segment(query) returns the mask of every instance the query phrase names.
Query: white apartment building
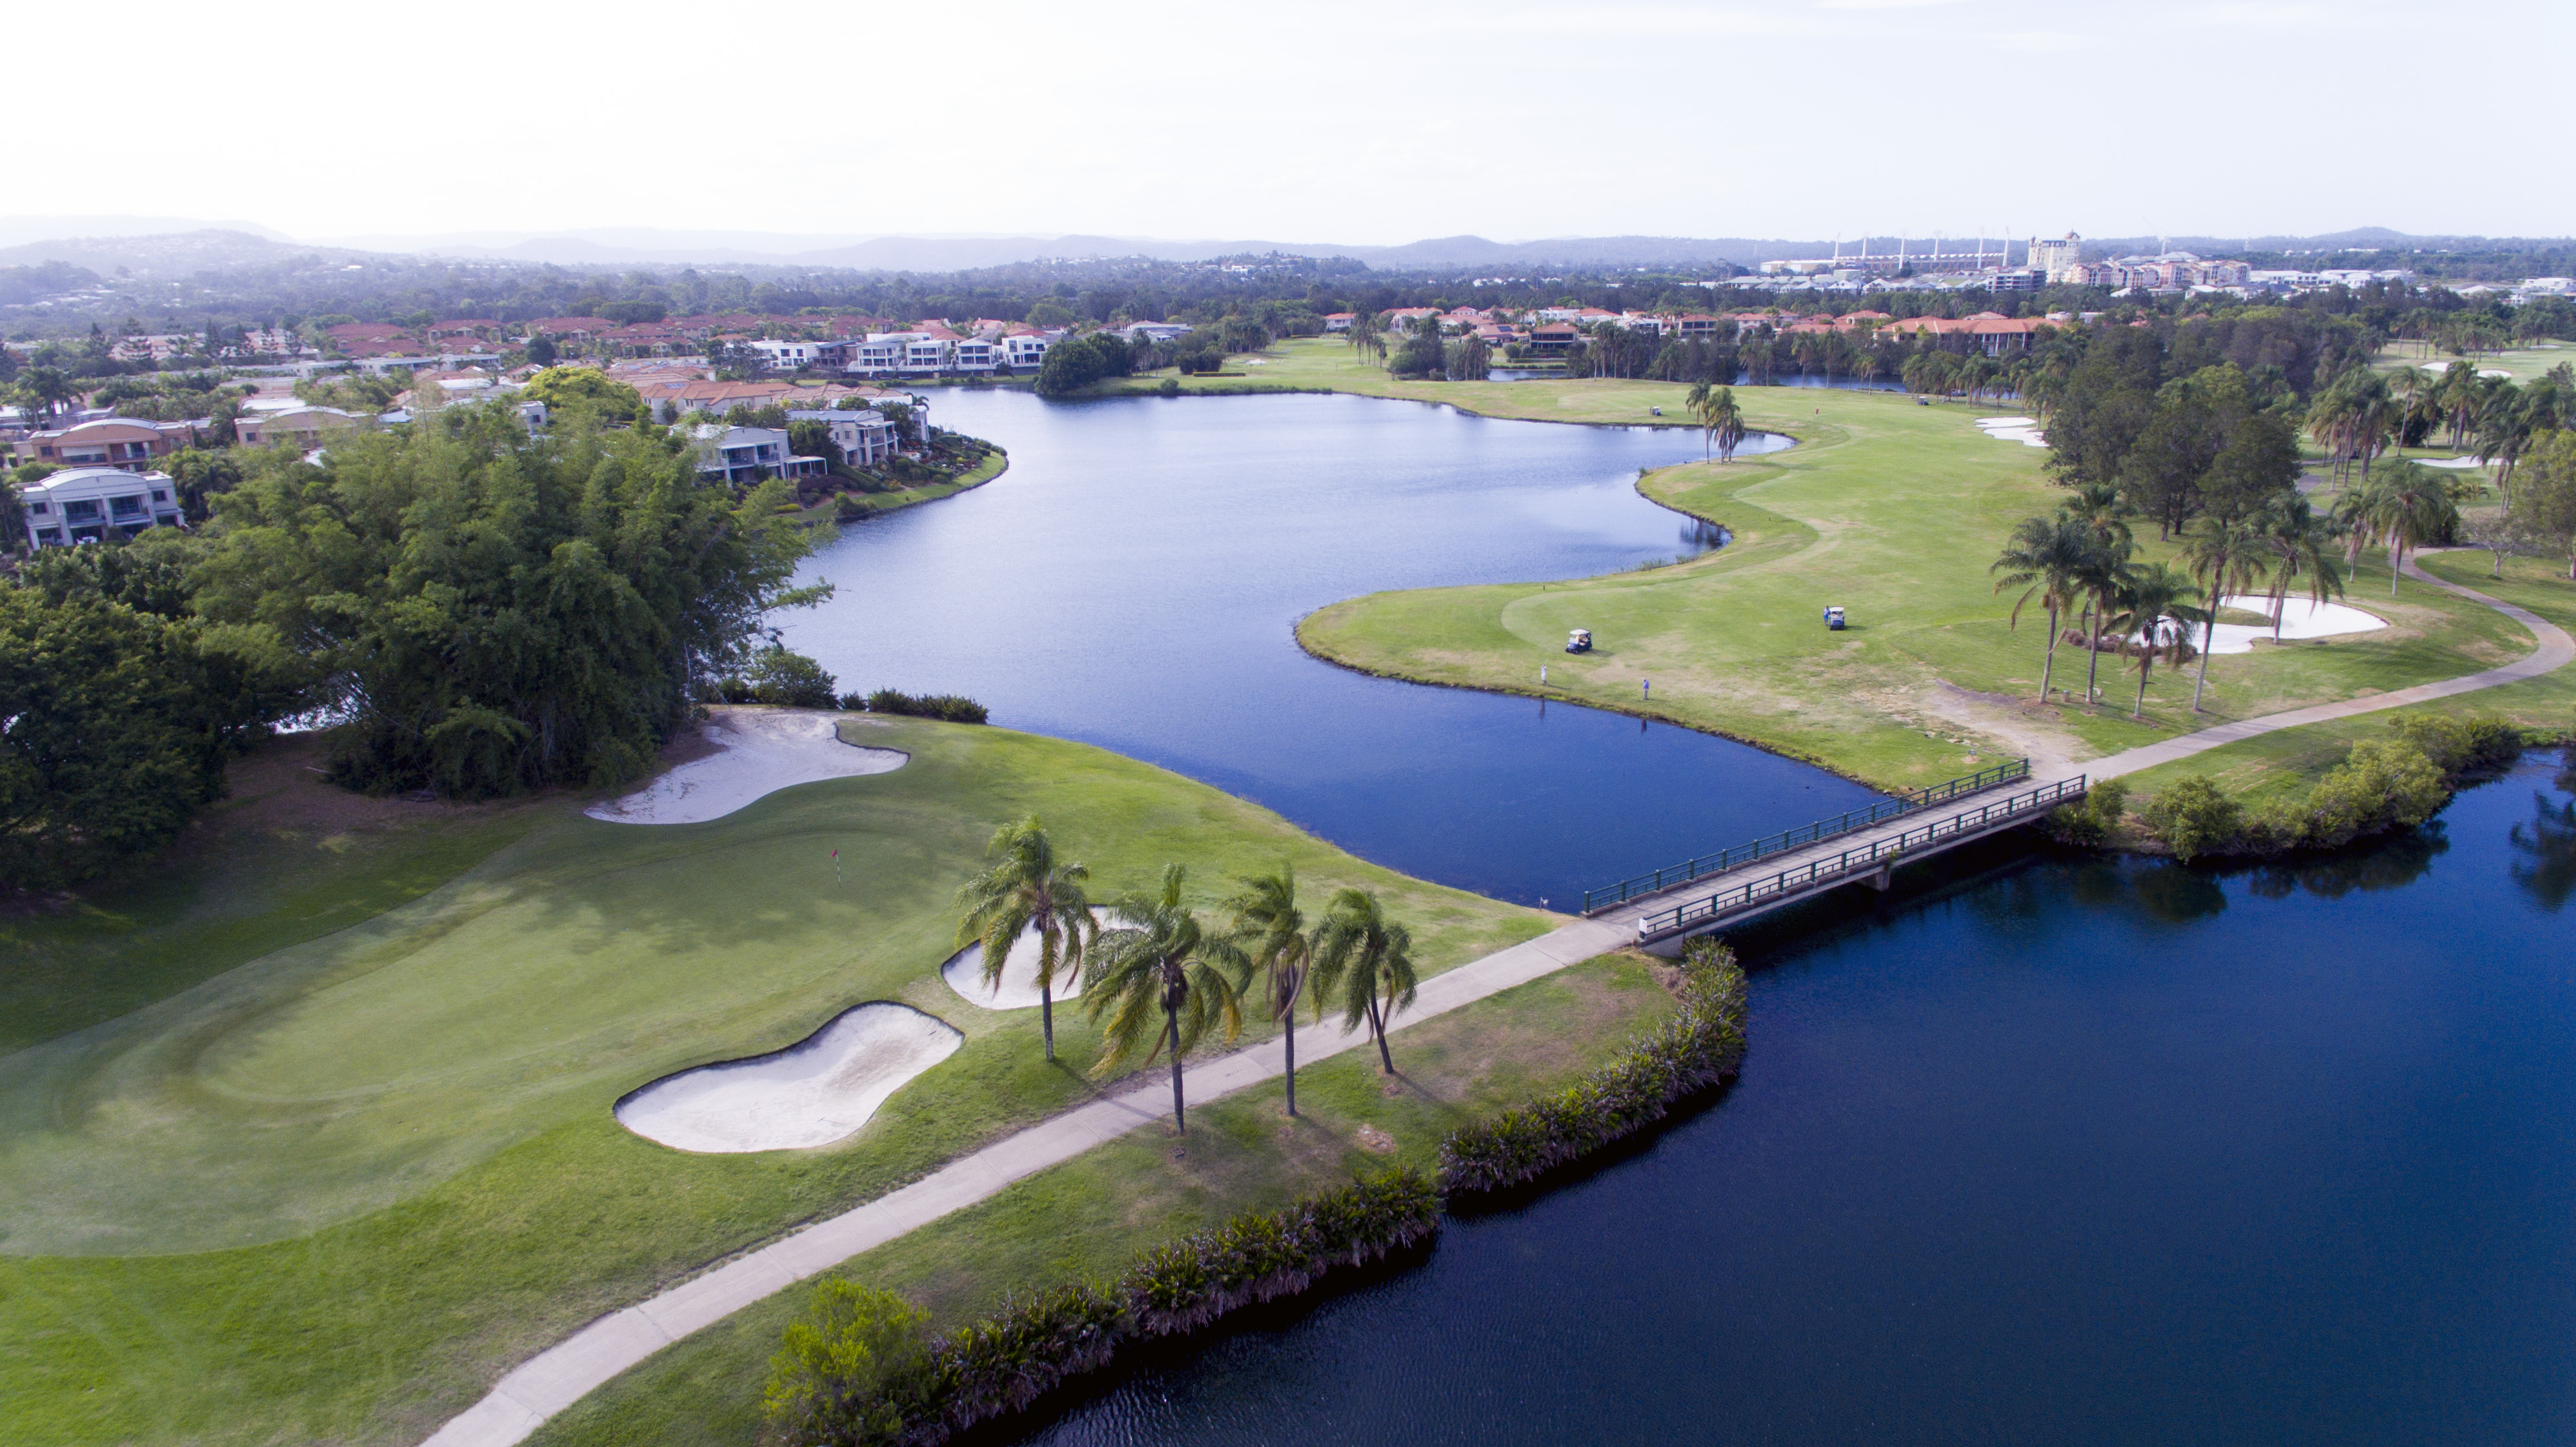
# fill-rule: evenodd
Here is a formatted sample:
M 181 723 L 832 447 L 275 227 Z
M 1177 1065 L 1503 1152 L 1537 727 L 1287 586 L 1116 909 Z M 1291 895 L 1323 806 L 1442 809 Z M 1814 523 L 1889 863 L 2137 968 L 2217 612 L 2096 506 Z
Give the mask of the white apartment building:
M 182 516 L 173 480 L 163 472 L 138 473 L 115 467 L 80 467 L 67 469 L 20 488 L 29 540 L 33 546 L 56 546 L 131 537 L 151 526 L 178 526 Z
M 1025 368 L 1034 369 L 1042 363 L 1052 340 L 1048 335 L 1030 333 L 1009 335 L 1003 338 L 1001 345 L 1004 360 L 1016 371 Z
M 817 363 L 826 344 L 803 341 L 755 340 L 748 345 L 763 355 L 765 368 L 775 371 L 796 371 Z
M 841 449 L 848 464 L 857 467 L 877 467 L 896 456 L 899 438 L 894 423 L 877 410 L 802 409 L 788 411 L 790 422 L 811 422 L 823 424 L 832 443 Z
M 699 476 L 745 486 L 756 484 L 765 476 L 791 477 L 826 474 L 829 464 L 824 458 L 791 455 L 786 430 L 705 424 L 695 429 L 693 436 L 699 447 Z

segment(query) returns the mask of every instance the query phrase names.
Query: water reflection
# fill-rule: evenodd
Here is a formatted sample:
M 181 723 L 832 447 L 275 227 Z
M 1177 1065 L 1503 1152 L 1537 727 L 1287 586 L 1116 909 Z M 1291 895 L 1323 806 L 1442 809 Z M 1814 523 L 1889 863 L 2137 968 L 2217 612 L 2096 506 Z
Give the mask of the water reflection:
M 2412 884 L 2429 872 L 2435 859 L 2451 847 L 2444 825 L 2438 820 L 2390 836 L 2378 847 L 2289 860 L 2222 866 L 2223 874 L 2244 876 L 2248 891 L 2259 898 L 2280 899 L 2297 891 L 2332 900 L 2354 892 L 2396 889 Z
M 2554 912 L 2564 907 L 2571 894 L 2576 892 L 2576 799 L 2553 800 L 2545 793 L 2534 791 L 2532 821 L 2515 823 L 2509 832 L 2509 843 L 2522 856 L 2511 865 L 2512 878 L 2543 907 Z M 2560 774 L 2558 787 L 2576 792 L 2576 770 Z

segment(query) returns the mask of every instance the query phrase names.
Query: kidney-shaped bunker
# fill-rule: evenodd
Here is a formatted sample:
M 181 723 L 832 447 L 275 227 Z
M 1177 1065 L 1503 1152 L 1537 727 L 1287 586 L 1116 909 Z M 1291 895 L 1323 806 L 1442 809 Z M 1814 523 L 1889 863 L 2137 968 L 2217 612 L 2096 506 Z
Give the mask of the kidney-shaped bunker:
M 633 1132 L 677 1150 L 711 1153 L 734 1153 L 822 1146 L 857 1131 L 898 1088 L 959 1048 L 964 1036 L 943 1021 L 905 1005 L 875 1001 L 848 1009 L 806 1040 L 771 1054 L 707 1065 L 656 1080 L 621 1099 L 614 1113 Z

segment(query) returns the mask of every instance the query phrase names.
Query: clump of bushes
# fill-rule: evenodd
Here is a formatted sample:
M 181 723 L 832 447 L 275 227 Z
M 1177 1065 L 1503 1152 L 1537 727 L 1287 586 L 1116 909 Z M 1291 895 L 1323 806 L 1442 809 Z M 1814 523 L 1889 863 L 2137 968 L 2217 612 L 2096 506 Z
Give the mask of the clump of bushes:
M 2049 815 L 2049 825 L 2060 842 L 2086 846 L 2099 845 L 2114 833 L 2126 813 L 2127 783 L 2115 778 L 2090 783 L 2085 799 L 2075 804 L 2060 806 Z
M 854 693 L 841 697 L 840 706 L 847 711 L 930 718 L 959 723 L 982 724 L 988 721 L 988 709 L 973 699 L 958 695 L 909 695 L 894 689 L 880 689 L 864 696 Z
M 1730 949 L 1711 938 L 1693 942 L 1685 954 L 1678 1012 L 1632 1042 L 1621 1055 L 1567 1088 L 1452 1133 L 1441 1148 L 1441 1182 L 1451 1194 L 1489 1192 L 1525 1183 L 1661 1120 L 1678 1101 L 1736 1077 L 1744 1055 L 1745 981 Z
M 803 708 L 830 709 L 841 706 L 834 692 L 836 678 L 812 658 L 775 644 L 754 654 L 746 667 L 739 673 L 716 680 L 710 689 L 719 701 L 735 704 L 754 703 Z
M 2201 854 L 2274 855 L 2304 848 L 2335 848 L 2376 833 L 2418 825 L 2441 810 L 2460 781 L 2499 770 L 2515 761 L 2524 745 L 2520 729 L 2509 721 L 2491 718 L 2458 719 L 2440 715 L 2400 714 L 2388 720 L 2397 738 L 2356 741 L 2344 763 L 2331 770 L 2302 797 L 2269 799 L 2247 808 L 2204 776 L 2188 776 L 2167 787 L 2138 812 L 2141 823 L 2185 862 Z
M 1197 1330 L 1242 1305 L 1296 1293 L 1335 1267 L 1363 1265 L 1436 1232 L 1442 1205 L 1439 1189 L 1417 1172 L 1401 1169 L 1311 1198 L 1279 1212 L 1240 1215 L 1218 1227 L 1156 1248 L 1110 1285 L 1077 1284 L 1006 1300 L 994 1313 L 936 1337 L 923 1330 L 926 1314 L 893 1293 L 834 1278 L 816 1286 L 805 1316 L 789 1326 L 772 1361 L 763 1407 L 776 1439 L 795 1447 L 930 1447 L 988 1420 L 1022 1409 L 1065 1381 L 1108 1365 L 1122 1343 Z

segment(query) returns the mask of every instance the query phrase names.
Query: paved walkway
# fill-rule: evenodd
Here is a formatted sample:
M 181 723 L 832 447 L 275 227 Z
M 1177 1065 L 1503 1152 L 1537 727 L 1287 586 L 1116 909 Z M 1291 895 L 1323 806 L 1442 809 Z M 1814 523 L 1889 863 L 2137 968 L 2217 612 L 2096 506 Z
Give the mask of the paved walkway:
M 2563 629 L 2522 608 L 2428 574 L 2410 557 L 2401 567 L 2406 576 L 2494 608 L 2529 629 L 2539 641 L 2538 649 L 2514 663 L 2443 681 L 2233 722 L 2077 764 L 2093 780 L 2133 773 L 2239 741 L 2290 728 L 2403 707 L 2541 676 L 2576 659 L 2576 641 Z
M 1170 1114 L 1168 1073 L 1150 1071 L 1139 1085 L 1032 1126 L 968 1155 L 901 1189 L 758 1250 L 637 1305 L 598 1320 L 507 1374 L 486 1397 L 428 1438 L 429 1447 L 507 1447 L 526 1439 L 543 1421 L 672 1342 L 780 1290 Z M 1625 945 L 1634 939 L 1633 921 L 1582 920 L 1421 982 L 1415 1005 L 1389 1022 L 1396 1031 Z M 1187 1097 L 1196 1106 L 1282 1075 L 1282 1046 L 1276 1039 L 1184 1069 Z M 1366 1034 L 1329 1023 L 1298 1031 L 1302 1065 L 1366 1044 Z
M 427 1447 L 513 1447 L 550 1417 L 666 1345 L 768 1296 L 1169 1114 L 1168 1076 L 1154 1073 L 1140 1085 L 1039 1123 L 967 1155 L 922 1179 L 591 1324 L 507 1374 L 484 1399 L 430 1436 Z M 2539 676 L 2576 659 L 2576 642 L 2563 630 L 2518 607 L 2425 574 L 2409 560 L 2406 575 L 2495 608 L 2532 630 L 2541 647 L 2519 662 L 2438 683 L 2240 721 L 2091 761 L 2082 766 L 2092 779 L 2110 778 L 2287 728 L 2405 706 Z M 1396 1031 L 1635 941 L 1635 919 L 1650 906 L 1641 899 L 1423 981 L 1415 1005 L 1389 1023 Z M 1185 1069 L 1186 1094 L 1193 1103 L 1211 1101 L 1282 1075 L 1282 1046 L 1274 1039 Z M 1359 1046 L 1367 1036 L 1326 1024 L 1301 1031 L 1301 1055 L 1308 1064 Z

